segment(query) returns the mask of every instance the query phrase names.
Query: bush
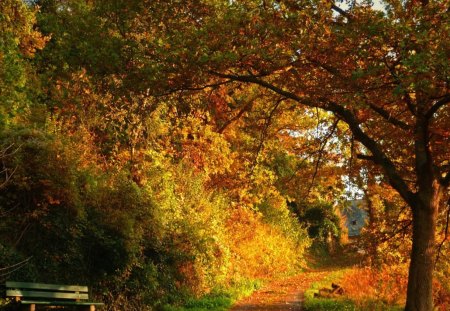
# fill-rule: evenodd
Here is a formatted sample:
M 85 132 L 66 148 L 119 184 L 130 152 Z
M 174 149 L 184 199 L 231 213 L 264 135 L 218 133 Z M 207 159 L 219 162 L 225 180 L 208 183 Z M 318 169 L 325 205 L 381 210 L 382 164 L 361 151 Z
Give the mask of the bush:
M 146 310 L 156 305 L 181 304 L 194 308 L 225 307 L 233 297 L 228 290 L 255 279 L 294 272 L 301 264 L 303 253 L 309 242 L 306 232 L 290 214 L 281 196 L 269 197 L 257 208 L 241 207 L 230 203 L 226 192 L 208 187 L 209 176 L 188 162 L 181 161 L 177 163 L 167 156 L 148 151 L 150 161 L 142 160 L 139 185 L 132 180 L 128 165 L 106 165 L 75 137 L 65 138 L 36 129 L 17 128 L 6 134 L 2 141 L 6 145 L 14 144 L 20 147 L 15 154 L 4 161 L 8 167 L 18 167 L 12 179 L 0 192 L 0 215 L 14 209 L 14 217 L 5 217 L 0 226 L 0 241 L 5 255 L 0 262 L 6 265 L 31 256 L 29 271 L 17 276 L 20 280 L 62 283 L 81 283 L 89 285 L 95 290 L 94 297 L 105 302 L 109 309 Z
M 251 210 L 241 207 L 237 207 L 230 216 L 227 227 L 229 233 L 232 269 L 234 275 L 252 279 L 265 278 L 277 275 L 291 273 L 299 269 L 302 263 L 303 252 L 306 242 L 299 244 L 299 242 L 286 236 L 284 232 L 276 226 L 267 224 L 260 215 Z
M 400 311 L 405 308 L 397 305 L 390 304 L 380 298 L 373 289 L 360 286 L 371 286 L 369 281 L 375 272 L 364 275 L 365 269 L 346 269 L 336 271 L 332 273 L 319 282 L 313 283 L 310 289 L 306 290 L 304 308 L 307 311 L 324 311 L 333 310 L 364 311 L 368 310 L 381 311 Z M 322 288 L 329 288 L 332 283 L 337 283 L 342 286 L 345 292 L 344 296 L 331 298 L 318 298 L 314 297 L 314 293 L 318 292 Z M 359 278 L 363 279 L 358 282 Z
M 385 265 L 380 269 L 371 268 L 369 267 L 353 269 L 343 277 L 341 284 L 346 292 L 346 296 L 353 300 L 359 305 L 363 305 L 368 303 L 373 300 L 392 306 L 393 305 L 404 305 L 406 297 L 407 279 L 407 265 L 397 266 L 389 266 Z

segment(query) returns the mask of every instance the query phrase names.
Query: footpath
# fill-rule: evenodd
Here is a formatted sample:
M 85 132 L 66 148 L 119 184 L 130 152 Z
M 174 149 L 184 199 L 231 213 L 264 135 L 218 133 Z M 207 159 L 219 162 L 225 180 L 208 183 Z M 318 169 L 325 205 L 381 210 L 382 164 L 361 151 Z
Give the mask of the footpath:
M 251 310 L 266 311 L 282 311 L 293 310 L 298 311 L 302 310 L 302 303 L 304 299 L 304 292 L 310 287 L 312 283 L 319 281 L 328 275 L 330 271 L 311 272 L 305 272 L 295 276 L 270 282 L 246 298 L 237 302 L 229 311 L 247 311 Z
M 252 310 L 257 311 L 285 311 L 289 310 L 302 311 L 302 307 L 305 291 L 309 289 L 313 283 L 319 282 L 336 272 L 357 265 L 361 260 L 360 256 L 351 249 L 352 245 L 348 245 L 333 256 L 325 255 L 310 255 L 309 260 L 312 270 L 287 278 L 279 279 L 269 282 L 261 288 L 248 297 L 236 302 L 229 311 L 247 311 Z M 331 287 L 331 283 L 326 285 Z

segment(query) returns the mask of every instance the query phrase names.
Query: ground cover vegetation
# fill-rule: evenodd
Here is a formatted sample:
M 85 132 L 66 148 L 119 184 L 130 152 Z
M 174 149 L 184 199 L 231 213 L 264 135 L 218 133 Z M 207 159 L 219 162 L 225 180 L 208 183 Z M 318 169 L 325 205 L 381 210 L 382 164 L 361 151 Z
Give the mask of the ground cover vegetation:
M 334 253 L 342 241 L 343 218 L 337 208 L 345 197 L 344 175 L 364 192 L 368 222 L 358 246 L 366 255 L 363 263 L 370 267 L 348 273 L 343 279 L 351 305 L 361 306 L 371 300 L 388 305 L 405 304 L 408 311 L 433 311 L 433 305 L 444 309 L 449 305 L 449 182 L 449 24 L 448 1 L 383 1 L 383 9 L 377 9 L 368 1 L 341 3 L 326 1 L 116 0 L 4 0 L 0 2 L 0 257 L 0 277 L 55 283 L 86 283 L 94 288 L 94 295 L 106 303 L 108 310 L 138 310 L 190 308 L 227 308 L 235 298 L 255 287 L 256 280 L 294 273 L 305 266 L 306 250 L 311 244 Z M 384 284 L 367 291 L 370 297 L 362 296 L 354 280 L 367 281 L 367 276 Z M 403 296 L 391 296 L 393 285 Z

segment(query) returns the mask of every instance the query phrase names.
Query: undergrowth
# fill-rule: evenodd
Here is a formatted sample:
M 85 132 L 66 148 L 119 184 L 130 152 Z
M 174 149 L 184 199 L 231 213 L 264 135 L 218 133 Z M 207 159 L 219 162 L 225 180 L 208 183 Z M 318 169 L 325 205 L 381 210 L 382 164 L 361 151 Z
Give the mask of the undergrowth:
M 379 300 L 373 300 L 355 301 L 346 296 L 330 298 L 314 297 L 314 294 L 319 292 L 320 289 L 325 288 L 330 288 L 331 283 L 339 283 L 344 279 L 345 275 L 351 273 L 353 269 L 349 268 L 342 269 L 332 272 L 326 277 L 320 281 L 313 283 L 309 289 L 305 292 L 304 311 L 365 311 L 369 310 L 374 311 L 399 311 L 404 309 L 400 306 L 388 305 Z
M 260 280 L 254 281 L 243 281 L 236 285 L 226 289 L 218 289 L 206 295 L 196 299 L 192 298 L 187 300 L 184 304 L 179 306 L 171 305 L 165 305 L 160 308 L 161 311 L 225 311 L 232 307 L 234 302 L 241 298 L 248 296 L 255 290 L 260 288 L 262 284 Z

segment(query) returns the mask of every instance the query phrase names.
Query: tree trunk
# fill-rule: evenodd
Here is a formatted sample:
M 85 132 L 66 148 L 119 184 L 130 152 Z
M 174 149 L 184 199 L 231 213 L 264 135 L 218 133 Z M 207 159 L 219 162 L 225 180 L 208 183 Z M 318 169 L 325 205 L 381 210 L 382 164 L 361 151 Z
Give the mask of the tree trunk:
M 413 241 L 410 266 L 409 270 L 407 296 L 405 311 L 433 311 L 433 299 L 432 284 L 434 264 L 434 249 L 437 214 L 441 196 L 439 186 L 435 185 L 433 191 L 428 190 L 426 194 L 418 193 L 418 198 L 417 203 L 413 208 Z

